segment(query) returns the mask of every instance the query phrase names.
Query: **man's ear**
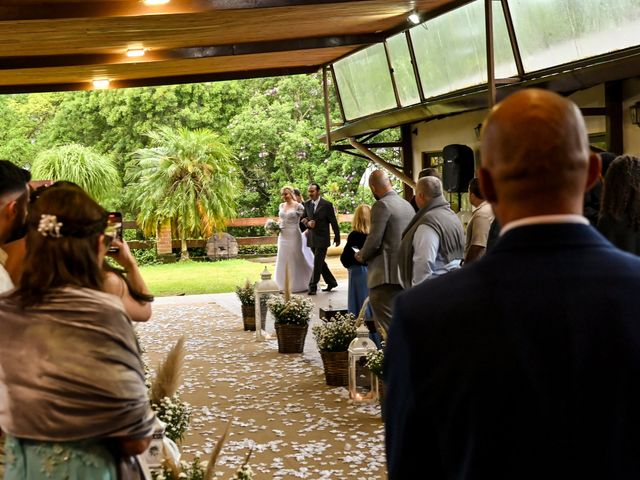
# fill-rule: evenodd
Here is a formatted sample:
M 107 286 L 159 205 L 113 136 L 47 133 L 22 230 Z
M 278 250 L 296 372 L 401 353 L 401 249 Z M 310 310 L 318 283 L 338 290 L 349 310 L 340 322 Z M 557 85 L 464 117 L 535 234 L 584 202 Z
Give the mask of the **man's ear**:
M 478 170 L 478 178 L 480 189 L 483 195 L 485 200 L 493 204 L 498 202 L 491 174 L 485 167 L 480 167 Z
M 597 153 L 591 152 L 589 156 L 588 172 L 585 191 L 589 191 L 595 184 L 601 176 L 601 171 L 602 167 L 601 158 Z

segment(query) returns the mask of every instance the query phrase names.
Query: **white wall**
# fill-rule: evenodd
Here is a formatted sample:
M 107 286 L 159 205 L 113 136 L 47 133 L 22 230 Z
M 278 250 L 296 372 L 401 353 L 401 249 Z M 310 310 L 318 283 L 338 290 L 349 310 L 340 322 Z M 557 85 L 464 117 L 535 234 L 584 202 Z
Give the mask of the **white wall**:
M 422 152 L 441 151 L 447 144 L 464 144 L 470 146 L 476 153 L 479 147 L 479 143 L 474 128 L 484 120 L 488 110 L 482 110 L 458 115 L 439 120 L 413 124 L 411 130 L 417 129 L 417 135 L 413 135 L 413 168 L 415 180 L 422 167 Z M 640 78 L 624 81 L 623 86 L 623 139 L 625 147 L 625 152 L 640 155 L 640 127 L 631 124 L 629 112 L 629 106 L 640 101 Z M 603 84 L 574 93 L 569 98 L 575 102 L 579 107 L 586 108 L 604 107 L 605 103 L 604 92 L 604 85 Z M 606 118 L 602 116 L 590 116 L 585 118 L 587 126 L 588 133 L 604 133 L 606 129 Z

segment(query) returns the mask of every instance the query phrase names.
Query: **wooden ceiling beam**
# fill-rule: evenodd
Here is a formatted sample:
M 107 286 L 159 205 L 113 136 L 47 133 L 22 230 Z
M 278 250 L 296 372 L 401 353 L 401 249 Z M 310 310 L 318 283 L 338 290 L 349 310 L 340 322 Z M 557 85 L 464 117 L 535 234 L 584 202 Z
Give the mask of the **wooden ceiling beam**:
M 180 59 L 199 59 L 215 57 L 245 55 L 314 49 L 318 49 L 348 46 L 358 46 L 377 43 L 383 41 L 384 37 L 378 34 L 334 36 L 317 38 L 302 38 L 298 39 L 223 45 L 193 47 L 159 50 L 148 50 L 143 57 L 127 57 L 125 53 L 119 54 L 87 54 L 53 55 L 10 57 L 0 57 L 0 71 L 5 70 L 76 66 L 125 64 L 157 62 Z
M 316 73 L 321 66 L 306 66 L 255 70 L 249 70 L 203 74 L 182 75 L 111 81 L 109 89 L 141 87 L 210 82 L 231 80 L 283 76 Z M 64 91 L 95 90 L 90 82 L 71 83 L 27 84 L 0 86 L 0 94 L 33 93 Z
M 333 3 L 353 3 L 367 0 L 173 0 L 166 5 L 148 6 L 141 1 L 121 0 L 108 1 L 110 0 L 81 2 L 65 1 L 50 3 L 40 1 L 4 0 L 0 6 L 0 21 L 43 20 L 81 18 L 89 18 L 170 14 L 198 13 L 212 11 L 305 6 Z

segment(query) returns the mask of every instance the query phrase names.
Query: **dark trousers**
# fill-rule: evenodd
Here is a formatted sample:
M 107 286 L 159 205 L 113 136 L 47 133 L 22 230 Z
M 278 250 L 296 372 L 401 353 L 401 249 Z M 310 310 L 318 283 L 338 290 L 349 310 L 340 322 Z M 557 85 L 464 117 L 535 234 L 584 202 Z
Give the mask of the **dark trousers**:
M 327 247 L 322 248 L 318 247 L 312 247 L 311 249 L 314 255 L 314 266 L 312 276 L 309 283 L 309 291 L 316 291 L 319 280 L 321 275 L 327 285 L 333 286 L 337 285 L 337 281 L 329 269 L 325 261 L 327 251 Z

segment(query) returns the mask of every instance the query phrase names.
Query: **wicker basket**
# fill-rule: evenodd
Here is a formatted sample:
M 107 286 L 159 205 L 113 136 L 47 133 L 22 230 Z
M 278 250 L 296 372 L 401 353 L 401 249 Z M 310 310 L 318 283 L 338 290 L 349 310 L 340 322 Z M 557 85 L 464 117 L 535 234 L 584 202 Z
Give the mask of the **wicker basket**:
M 255 305 L 241 305 L 244 330 L 246 331 L 255 331 L 256 327 L 255 318 Z M 265 329 L 266 323 L 267 313 L 267 309 L 266 302 L 262 302 L 261 308 L 262 328 Z
M 304 345 L 308 329 L 308 325 L 300 326 L 301 325 L 281 324 L 276 323 L 275 328 L 277 336 L 279 353 L 303 353 Z
M 321 357 L 323 362 L 326 384 L 330 386 L 348 386 L 348 351 L 333 352 L 325 351 L 320 351 Z

